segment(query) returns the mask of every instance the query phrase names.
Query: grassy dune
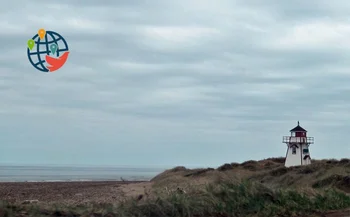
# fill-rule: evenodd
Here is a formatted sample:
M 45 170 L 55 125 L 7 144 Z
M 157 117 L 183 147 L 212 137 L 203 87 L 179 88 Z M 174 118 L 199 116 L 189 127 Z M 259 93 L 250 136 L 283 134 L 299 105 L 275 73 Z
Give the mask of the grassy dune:
M 185 216 L 192 217 L 207 216 L 223 217 L 236 216 L 323 216 L 350 216 L 350 159 L 334 160 L 324 160 L 314 161 L 312 165 L 300 167 L 284 168 L 283 163 L 283 158 L 271 158 L 260 161 L 248 161 L 241 164 L 235 163 L 225 164 L 218 168 L 194 169 L 188 169 L 184 167 L 177 167 L 163 172 L 151 180 L 151 189 L 136 197 L 126 197 L 113 204 L 87 204 L 73 207 L 56 205 L 34 205 L 12 204 L 5 202 L 0 203 L 0 217 L 7 216 L 124 216 L 128 217 L 139 216 L 162 217 L 171 216 L 176 217 Z

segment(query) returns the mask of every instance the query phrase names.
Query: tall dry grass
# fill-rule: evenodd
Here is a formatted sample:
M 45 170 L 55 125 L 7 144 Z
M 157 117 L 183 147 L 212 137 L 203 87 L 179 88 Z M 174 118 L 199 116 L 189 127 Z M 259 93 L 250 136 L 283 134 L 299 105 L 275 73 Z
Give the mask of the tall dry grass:
M 219 184 L 209 184 L 203 189 L 191 189 L 186 193 L 174 191 L 169 194 L 161 194 L 138 201 L 132 198 L 113 205 L 111 204 L 102 204 L 88 205 L 85 207 L 57 207 L 45 209 L 35 206 L 14 206 L 7 203 L 0 204 L 0 209 L 2 213 L 1 217 L 16 215 L 20 213 L 25 216 L 86 216 L 155 217 L 199 217 L 197 216 L 216 217 L 267 216 L 288 216 L 305 215 L 317 212 L 342 209 L 350 207 L 350 197 L 341 192 L 335 190 L 319 191 L 314 196 L 286 189 L 281 189 L 275 190 L 267 187 L 259 183 L 249 182 L 243 182 L 239 184 L 235 182 L 226 181 Z

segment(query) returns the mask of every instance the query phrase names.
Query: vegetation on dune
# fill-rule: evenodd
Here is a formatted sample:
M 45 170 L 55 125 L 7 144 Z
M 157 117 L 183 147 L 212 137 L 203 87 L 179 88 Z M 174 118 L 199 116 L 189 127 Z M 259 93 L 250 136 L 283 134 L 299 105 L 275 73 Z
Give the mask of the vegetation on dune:
M 16 205 L 5 202 L 0 204 L 0 217 L 15 216 L 80 216 L 153 217 L 165 217 L 169 216 L 176 217 L 197 217 L 204 216 L 208 217 L 265 216 L 271 217 L 276 216 L 307 216 L 314 213 L 319 216 L 326 211 L 335 210 L 350 209 L 350 159 L 334 160 L 318 160 L 307 166 L 284 168 L 284 158 L 271 158 L 260 161 L 248 161 L 241 164 L 237 163 L 225 164 L 215 169 L 211 168 L 201 169 L 188 169 L 184 167 L 177 167 L 166 171 L 153 179 L 152 192 L 137 198 L 126 198 L 113 204 L 89 204 L 73 207 L 34 205 Z M 165 191 L 163 190 L 179 187 L 186 191 Z
M 209 184 L 204 191 L 196 192 L 192 192 L 189 194 L 182 194 L 176 193 L 163 197 L 159 197 L 149 200 L 142 204 L 139 204 L 128 201 L 121 206 L 124 208 L 119 210 L 126 216 L 152 216 L 156 217 L 167 216 L 219 216 L 223 217 L 236 216 L 289 216 L 302 215 L 331 210 L 341 209 L 350 207 L 350 197 L 338 191 L 328 190 L 311 197 L 305 194 L 296 192 L 291 190 L 273 190 L 260 184 L 245 182 L 238 184 L 228 182 L 224 182 L 218 185 Z
M 294 216 L 303 215 L 330 210 L 336 210 L 350 207 L 350 197 L 341 192 L 333 190 L 328 190 L 323 192 L 319 192 L 314 196 L 310 197 L 309 195 L 290 190 L 273 190 L 261 184 L 246 182 L 239 184 L 228 182 L 224 182 L 218 185 L 211 184 L 207 185 L 205 189 L 192 191 L 185 194 L 174 191 L 170 194 L 160 194 L 155 197 L 149 198 L 143 201 L 138 201 L 131 198 L 116 205 L 106 204 L 98 204 L 80 207 L 58 207 L 45 209 L 34 205 L 28 205 L 14 206 L 4 202 L 0 206 L 0 216 L 4 217 L 21 214 L 23 216 L 129 216 L 141 216 L 164 217 L 168 216 L 177 217 L 187 216 L 191 217 L 200 216 L 219 216 L 223 217 L 248 216 Z

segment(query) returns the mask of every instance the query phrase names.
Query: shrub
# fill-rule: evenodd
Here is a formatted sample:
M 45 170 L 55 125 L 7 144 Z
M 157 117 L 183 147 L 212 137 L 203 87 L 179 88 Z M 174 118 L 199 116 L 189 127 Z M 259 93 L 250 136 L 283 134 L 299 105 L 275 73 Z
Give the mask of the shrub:
M 328 186 L 330 186 L 337 183 L 338 182 L 343 180 L 344 176 L 338 175 L 334 175 L 330 176 L 326 178 L 316 182 L 311 186 L 315 188 L 320 188 Z
M 326 159 L 326 164 L 332 164 L 330 165 L 338 164 L 339 161 L 335 159 L 328 159 L 327 161 Z
M 227 163 L 217 168 L 217 170 L 222 171 L 230 170 L 234 168 L 231 164 L 227 164 Z
M 279 176 L 286 174 L 288 172 L 288 168 L 287 168 L 283 166 L 283 167 L 272 170 L 270 173 L 271 176 L 276 176 L 274 177 Z
M 256 165 L 259 163 L 257 161 L 253 160 L 248 160 L 250 161 L 246 161 L 241 164 L 242 166 L 251 165 Z
M 185 177 L 196 176 L 203 174 L 209 171 L 213 171 L 215 169 L 211 168 L 207 168 L 205 169 L 200 169 L 194 170 L 190 172 L 189 173 L 184 175 Z
M 231 166 L 234 168 L 236 168 L 240 166 L 240 165 L 241 164 L 235 162 L 231 163 Z
M 311 165 L 304 166 L 299 168 L 298 172 L 296 173 L 301 174 L 311 174 L 317 171 L 318 169 L 317 167 L 311 164 Z
M 280 164 L 277 164 L 271 161 L 268 161 L 263 165 L 264 169 L 271 169 L 275 167 L 275 168 L 280 166 L 278 165 Z
M 258 169 L 258 162 L 253 160 L 251 160 L 249 161 L 243 162 L 241 165 L 243 168 L 248 170 L 255 171 Z
M 173 168 L 168 171 L 173 172 L 177 172 L 185 171 L 189 170 L 185 167 L 183 166 L 179 166 L 174 168 Z
M 276 163 L 283 164 L 285 163 L 285 158 L 283 157 L 280 157 L 276 158 L 271 158 L 265 159 Z
M 350 164 L 350 159 L 344 158 L 340 160 L 339 163 L 339 164 L 343 165 Z

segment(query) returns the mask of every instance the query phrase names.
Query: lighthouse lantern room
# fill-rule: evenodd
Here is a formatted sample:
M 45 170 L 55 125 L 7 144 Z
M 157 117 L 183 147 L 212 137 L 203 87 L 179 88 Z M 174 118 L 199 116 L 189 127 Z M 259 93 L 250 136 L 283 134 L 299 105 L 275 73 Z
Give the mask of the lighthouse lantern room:
M 314 138 L 312 137 L 307 137 L 307 131 L 299 125 L 299 121 L 298 120 L 298 124 L 294 129 L 290 130 L 291 134 L 290 136 L 284 136 L 283 139 L 283 143 L 287 143 L 287 151 L 286 155 L 285 164 L 286 167 L 297 166 L 306 165 L 311 164 L 311 160 L 309 148 L 309 145 L 314 143 Z

